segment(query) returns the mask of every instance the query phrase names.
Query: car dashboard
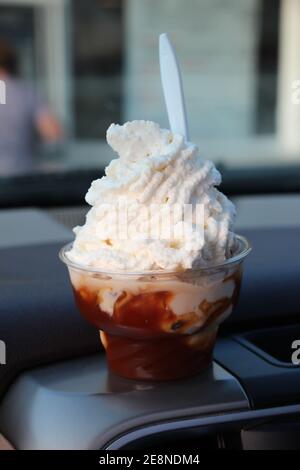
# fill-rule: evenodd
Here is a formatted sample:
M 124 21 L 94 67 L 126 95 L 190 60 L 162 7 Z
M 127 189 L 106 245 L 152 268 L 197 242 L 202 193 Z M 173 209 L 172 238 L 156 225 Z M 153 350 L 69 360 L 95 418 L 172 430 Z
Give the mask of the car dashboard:
M 195 377 L 163 383 L 127 380 L 116 376 L 107 370 L 104 354 L 99 345 L 98 332 L 83 320 L 75 307 L 66 271 L 58 259 L 59 248 L 72 237 L 70 226 L 78 224 L 85 214 L 81 208 L 45 211 L 34 209 L 0 211 L 0 224 L 4 229 L 0 235 L 0 279 L 1 287 L 0 310 L 0 339 L 6 344 L 6 362 L 0 366 L 0 432 L 18 449 L 153 449 L 161 447 L 168 449 L 202 448 L 211 449 L 282 449 L 299 447 L 300 427 L 300 370 L 296 347 L 300 340 L 299 301 L 300 257 L 299 248 L 300 223 L 295 216 L 288 221 L 286 207 L 300 207 L 299 196 L 270 197 L 242 198 L 237 202 L 240 219 L 238 232 L 247 236 L 254 249 L 245 264 L 244 280 L 239 303 L 235 311 L 222 327 L 215 349 L 213 367 Z

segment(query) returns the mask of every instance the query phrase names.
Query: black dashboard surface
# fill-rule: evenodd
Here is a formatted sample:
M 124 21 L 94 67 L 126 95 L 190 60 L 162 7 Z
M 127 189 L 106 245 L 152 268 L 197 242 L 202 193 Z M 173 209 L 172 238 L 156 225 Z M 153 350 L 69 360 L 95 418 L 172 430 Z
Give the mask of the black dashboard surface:
M 66 268 L 58 259 L 59 243 L 34 246 L 0 249 L 0 339 L 6 342 L 7 350 L 7 365 L 0 365 L 0 398 L 4 394 L 9 385 L 20 372 L 38 366 L 93 353 L 99 350 L 99 333 L 82 319 L 75 306 Z M 279 324 L 287 324 L 299 321 L 299 310 L 300 252 L 299 248 L 300 228 L 281 228 L 266 230 L 249 230 L 242 233 L 248 237 L 253 246 L 253 250 L 246 261 L 244 279 L 239 303 L 232 317 L 225 322 L 223 333 Z

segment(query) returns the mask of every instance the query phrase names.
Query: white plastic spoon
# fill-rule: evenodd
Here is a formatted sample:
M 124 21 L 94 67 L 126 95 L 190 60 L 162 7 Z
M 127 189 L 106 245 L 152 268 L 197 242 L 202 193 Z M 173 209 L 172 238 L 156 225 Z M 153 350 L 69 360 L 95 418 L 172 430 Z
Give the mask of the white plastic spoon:
M 159 48 L 160 70 L 162 84 L 164 95 L 169 121 L 170 127 L 173 133 L 182 134 L 187 142 L 189 139 L 188 124 L 182 81 L 180 69 L 176 54 L 171 42 L 167 34 L 164 33 L 159 36 Z

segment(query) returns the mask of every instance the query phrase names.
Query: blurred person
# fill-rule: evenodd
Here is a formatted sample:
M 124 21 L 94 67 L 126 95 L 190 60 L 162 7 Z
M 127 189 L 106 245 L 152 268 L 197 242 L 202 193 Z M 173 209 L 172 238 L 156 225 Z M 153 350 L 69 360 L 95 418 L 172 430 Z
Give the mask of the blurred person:
M 35 151 L 36 136 L 38 135 L 45 143 L 54 143 L 60 141 L 63 136 L 62 128 L 47 106 L 36 93 L 33 87 L 26 83 L 17 76 L 18 72 L 18 67 L 16 51 L 10 44 L 0 39 L 0 78 L 5 84 L 6 104 L 0 104 L 0 175 L 21 173 L 30 170 L 33 166 L 33 159 Z

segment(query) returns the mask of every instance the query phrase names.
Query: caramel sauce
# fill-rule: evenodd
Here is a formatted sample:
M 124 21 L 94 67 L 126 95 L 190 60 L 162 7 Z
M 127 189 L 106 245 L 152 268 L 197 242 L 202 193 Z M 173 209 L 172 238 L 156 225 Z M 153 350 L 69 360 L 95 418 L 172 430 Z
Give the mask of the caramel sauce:
M 111 369 L 118 374 L 127 378 L 149 380 L 165 380 L 194 375 L 211 364 L 213 351 L 217 330 L 213 325 L 214 321 L 220 316 L 231 306 L 237 302 L 241 279 L 241 270 L 236 270 L 233 274 L 225 278 L 223 282 L 234 281 L 235 287 L 231 297 L 225 297 L 214 302 L 209 302 L 204 299 L 199 306 L 206 319 L 200 330 L 192 334 L 188 334 L 188 330 L 199 321 L 199 317 L 194 311 L 178 316 L 173 313 L 169 306 L 173 296 L 172 292 L 164 291 L 142 293 L 135 295 L 124 291 L 115 301 L 113 314 L 109 315 L 99 307 L 99 293 L 92 291 L 85 287 L 74 289 L 75 298 L 79 309 L 85 317 L 89 321 L 101 331 L 102 342 L 106 350 L 107 359 Z
M 212 354 L 216 336 L 216 330 L 214 329 L 208 333 L 199 335 L 192 335 L 183 337 L 174 337 L 159 339 L 152 339 L 142 340 L 112 335 L 102 332 L 102 341 L 105 345 L 107 359 L 110 369 L 120 375 L 131 379 L 152 380 L 168 380 L 195 375 L 204 369 L 209 367 L 212 361 Z M 193 345 L 190 343 L 194 336 L 196 337 Z
M 167 305 L 174 294 L 166 291 L 152 292 L 135 295 L 125 292 L 122 293 L 115 302 L 113 315 L 110 315 L 100 309 L 99 302 L 99 296 L 85 287 L 78 289 L 74 289 L 74 293 L 77 305 L 79 309 L 86 319 L 99 329 L 106 331 L 112 334 L 125 336 L 145 338 L 161 337 L 170 333 L 173 327 L 178 330 L 178 318 Z
M 210 325 L 230 307 L 234 307 L 238 300 L 240 289 L 242 277 L 242 273 L 240 269 L 239 269 L 223 280 L 223 283 L 233 281 L 235 286 L 231 297 L 224 297 L 220 299 L 213 302 L 209 302 L 205 299 L 201 302 L 199 306 L 200 310 L 205 314 L 206 320 L 202 328 L 203 329 Z
M 135 295 L 124 292 L 119 296 L 115 303 L 113 317 L 114 321 L 121 325 L 141 329 L 146 329 L 152 332 L 160 332 L 164 329 L 164 325 L 174 322 L 175 324 L 177 317 L 168 306 L 173 296 L 173 294 L 167 291 L 160 291 L 158 292 L 152 292 Z

